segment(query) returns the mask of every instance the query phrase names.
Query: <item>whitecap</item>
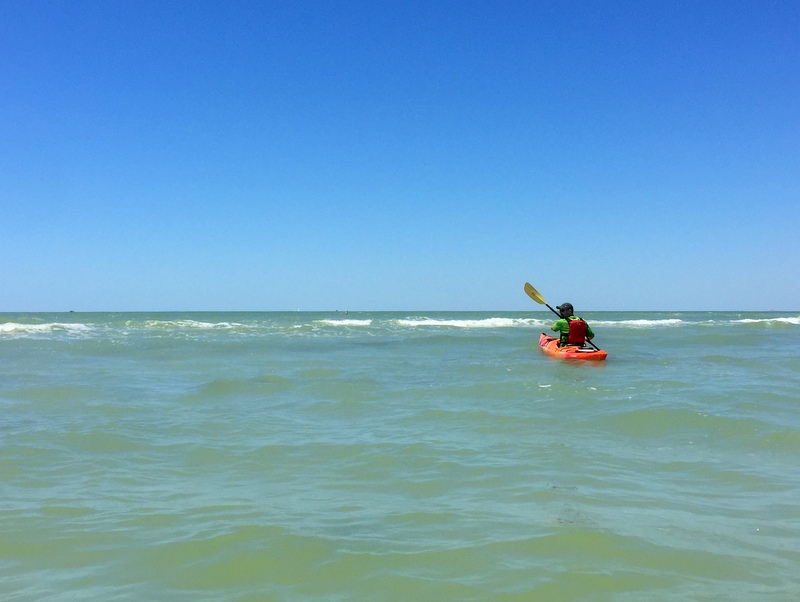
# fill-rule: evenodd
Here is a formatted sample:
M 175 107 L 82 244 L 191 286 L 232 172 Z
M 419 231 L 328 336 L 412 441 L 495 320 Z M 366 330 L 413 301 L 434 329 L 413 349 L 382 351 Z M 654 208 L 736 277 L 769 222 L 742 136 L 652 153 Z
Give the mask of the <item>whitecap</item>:
M 373 323 L 371 319 L 357 320 L 359 319 L 342 319 L 338 320 L 330 319 L 324 319 L 315 321 L 320 324 L 328 325 L 333 326 L 369 326 Z
M 179 328 L 202 329 L 230 329 L 242 326 L 241 324 L 226 322 L 214 323 L 188 319 L 182 320 L 174 320 L 170 321 L 158 320 L 149 320 L 144 323 L 145 327 L 152 328 Z
M 495 318 L 477 319 L 451 320 L 424 318 L 415 318 L 401 319 L 397 320 L 397 325 L 412 327 L 440 327 L 463 328 L 507 328 L 525 326 L 541 326 L 548 323 L 539 320 L 531 319 L 507 318 L 493 317 Z
M 91 326 L 80 323 L 53 323 L 31 324 L 8 322 L 0 325 L 0 333 L 25 334 L 50 333 L 53 332 L 65 332 L 71 334 L 83 334 L 92 330 Z
M 796 325 L 800 325 L 800 316 L 796 317 L 777 317 L 773 318 L 747 319 L 734 320 L 732 323 L 745 324 L 752 324 L 763 323 L 767 324 L 772 323 L 782 323 Z
M 657 319 L 653 320 L 643 319 L 612 321 L 605 321 L 601 320 L 595 321 L 590 321 L 591 325 L 615 326 L 620 327 L 638 328 L 669 327 L 679 326 L 685 324 L 685 323 L 682 319 Z

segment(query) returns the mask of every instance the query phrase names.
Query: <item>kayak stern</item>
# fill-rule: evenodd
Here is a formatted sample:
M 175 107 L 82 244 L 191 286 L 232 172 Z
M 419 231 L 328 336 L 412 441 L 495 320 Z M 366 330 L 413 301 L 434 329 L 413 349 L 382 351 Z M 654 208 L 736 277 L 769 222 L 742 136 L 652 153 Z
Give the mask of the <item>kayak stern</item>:
M 542 350 L 546 355 L 560 359 L 590 361 L 602 361 L 606 359 L 608 353 L 604 350 L 599 350 L 587 346 L 579 347 L 575 345 L 560 347 L 558 345 L 558 339 L 554 338 L 542 333 L 539 340 L 539 344 Z

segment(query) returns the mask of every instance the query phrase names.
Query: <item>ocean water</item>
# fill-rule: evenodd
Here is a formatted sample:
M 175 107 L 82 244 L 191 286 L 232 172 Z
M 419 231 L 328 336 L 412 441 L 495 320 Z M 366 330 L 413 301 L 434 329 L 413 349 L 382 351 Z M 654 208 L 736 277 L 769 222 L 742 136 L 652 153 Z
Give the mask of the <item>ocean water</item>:
M 262 313 L 0 314 L 0 600 L 9 601 L 125 600 L 192 601 L 398 600 L 787 601 L 800 599 L 800 314 L 790 313 L 585 313 L 609 359 L 603 363 L 570 363 L 545 357 L 537 347 L 538 334 L 549 327 L 551 316 L 540 313 Z

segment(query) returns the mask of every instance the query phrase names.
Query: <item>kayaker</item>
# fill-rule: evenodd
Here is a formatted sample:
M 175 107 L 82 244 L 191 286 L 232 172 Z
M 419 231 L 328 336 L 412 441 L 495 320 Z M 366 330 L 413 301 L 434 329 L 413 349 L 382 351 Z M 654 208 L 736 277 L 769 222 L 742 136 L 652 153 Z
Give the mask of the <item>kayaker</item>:
M 560 333 L 559 347 L 567 345 L 572 345 L 583 346 L 587 340 L 591 340 L 595 335 L 584 319 L 574 315 L 574 309 L 571 303 L 564 303 L 557 307 L 562 318 L 552 324 L 552 330 Z

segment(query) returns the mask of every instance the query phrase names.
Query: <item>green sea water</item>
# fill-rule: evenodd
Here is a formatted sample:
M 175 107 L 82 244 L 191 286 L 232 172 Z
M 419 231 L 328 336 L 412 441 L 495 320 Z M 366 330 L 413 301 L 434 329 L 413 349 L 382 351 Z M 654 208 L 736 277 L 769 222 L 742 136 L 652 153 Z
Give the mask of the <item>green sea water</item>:
M 800 319 L 797 313 L 585 313 L 609 359 L 600 363 L 566 362 L 545 357 L 537 347 L 538 334 L 552 322 L 545 313 L 333 313 L 0 314 L 0 601 L 123 600 L 198 601 L 315 600 L 540 600 L 637 601 L 798 600 L 800 593 Z

